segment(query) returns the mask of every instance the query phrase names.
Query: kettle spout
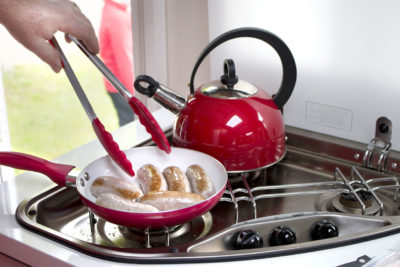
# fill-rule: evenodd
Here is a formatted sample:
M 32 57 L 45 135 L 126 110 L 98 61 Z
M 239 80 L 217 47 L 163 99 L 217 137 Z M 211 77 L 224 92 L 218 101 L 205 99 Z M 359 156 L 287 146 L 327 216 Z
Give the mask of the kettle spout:
M 159 83 L 149 76 L 145 75 L 140 75 L 135 79 L 134 86 L 136 90 L 140 93 L 152 98 L 161 105 L 176 114 L 179 114 L 181 110 L 185 107 L 186 103 L 185 99 L 163 85 Z

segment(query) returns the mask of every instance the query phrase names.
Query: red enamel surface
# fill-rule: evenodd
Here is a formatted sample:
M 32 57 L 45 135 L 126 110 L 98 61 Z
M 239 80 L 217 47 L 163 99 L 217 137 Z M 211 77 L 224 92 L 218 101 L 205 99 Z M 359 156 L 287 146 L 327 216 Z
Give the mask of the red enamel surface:
M 174 127 L 173 140 L 174 145 L 198 150 L 214 157 L 220 161 L 228 171 L 243 171 L 255 169 L 275 163 L 282 158 L 285 152 L 285 131 L 281 112 L 268 94 L 259 89 L 257 93 L 251 97 L 238 99 L 221 99 L 209 97 L 196 90 L 194 97 L 189 99 L 186 106 L 177 119 Z

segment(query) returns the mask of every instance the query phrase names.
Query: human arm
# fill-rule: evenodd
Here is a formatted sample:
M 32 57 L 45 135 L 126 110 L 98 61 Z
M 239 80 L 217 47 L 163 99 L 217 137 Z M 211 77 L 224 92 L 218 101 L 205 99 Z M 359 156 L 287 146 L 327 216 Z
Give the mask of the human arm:
M 83 41 L 90 51 L 97 54 L 99 51 L 98 41 L 92 25 L 74 2 L 67 0 L 0 0 L 0 23 L 4 25 L 13 37 L 19 42 L 34 53 L 45 62 L 50 65 L 55 72 L 59 72 L 62 69 L 60 57 L 54 47 L 48 42 L 57 31 L 61 31 L 72 35 Z

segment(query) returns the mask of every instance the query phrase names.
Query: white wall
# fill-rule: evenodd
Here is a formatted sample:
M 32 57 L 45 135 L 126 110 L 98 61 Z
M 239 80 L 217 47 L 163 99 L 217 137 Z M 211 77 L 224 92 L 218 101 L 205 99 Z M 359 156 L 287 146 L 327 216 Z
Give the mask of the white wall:
M 189 94 L 189 88 L 188 86 L 195 61 L 202 50 L 207 44 L 209 35 L 208 28 L 208 8 L 207 1 L 201 0 L 166 0 L 167 27 L 168 67 L 168 85 L 185 97 Z M 201 84 L 209 81 L 210 77 L 209 65 L 210 63 L 208 57 L 203 63 L 196 75 L 195 85 L 199 86 Z
M 201 50 L 205 47 L 208 42 L 208 15 L 207 0 L 132 0 L 134 44 L 135 66 L 135 75 L 144 74 L 150 75 L 156 80 L 172 89 L 185 97 L 189 94 L 188 84 L 194 63 Z M 203 83 L 210 80 L 209 65 L 209 61 L 205 60 L 196 77 L 197 84 Z M 161 107 L 150 99 L 137 93 L 136 95 L 152 110 L 153 110 Z
M 285 123 L 290 125 L 349 139 L 361 141 L 366 143 L 370 141 L 375 133 L 375 122 L 377 118 L 384 115 L 393 121 L 393 144 L 395 150 L 400 150 L 399 132 L 400 128 L 400 113 L 397 105 L 400 100 L 400 20 L 399 16 L 400 2 L 393 0 L 382 1 L 376 0 L 331 0 L 327 1 L 311 0 L 249 0 L 245 1 L 235 0 L 208 1 L 209 11 L 209 30 L 211 39 L 222 33 L 234 28 L 248 26 L 260 27 L 272 32 L 281 37 L 290 48 L 296 60 L 298 72 L 297 82 L 293 95 L 285 107 Z M 281 69 L 278 57 L 268 46 L 256 41 L 243 40 L 232 41 L 211 55 L 211 73 L 213 79 L 218 79 L 221 72 L 223 60 L 227 57 L 233 57 L 236 62 L 239 77 L 257 84 L 273 94 L 279 86 L 281 77 Z

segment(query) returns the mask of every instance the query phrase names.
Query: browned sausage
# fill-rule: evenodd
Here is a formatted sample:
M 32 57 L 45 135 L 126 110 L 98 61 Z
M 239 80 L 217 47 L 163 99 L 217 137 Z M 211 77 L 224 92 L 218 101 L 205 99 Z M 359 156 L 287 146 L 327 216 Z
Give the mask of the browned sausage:
M 207 198 L 214 194 L 215 192 L 214 184 L 212 182 L 205 171 L 201 166 L 197 165 L 193 165 L 189 166 L 186 172 L 187 178 L 188 178 L 191 185 L 192 192 L 195 193 L 199 194 L 205 198 Z
M 138 170 L 138 176 L 139 182 L 144 194 L 145 194 L 152 191 L 160 191 L 167 190 L 167 184 L 164 177 L 162 175 L 158 169 L 154 165 L 150 164 L 147 164 L 143 166 Z
M 165 178 L 168 185 L 168 190 L 171 191 L 191 192 L 191 190 L 189 182 L 186 176 L 179 168 L 174 166 L 171 166 L 164 169 L 163 174 Z
M 96 199 L 96 204 L 109 209 L 125 211 L 130 212 L 144 213 L 151 212 L 155 212 L 159 211 L 158 209 L 152 206 L 145 204 L 125 199 L 116 195 L 110 193 L 106 193 L 101 195 Z
M 137 187 L 133 184 L 120 178 L 109 176 L 103 176 L 97 178 L 94 180 L 90 189 L 93 196 L 98 197 L 105 193 L 111 193 L 117 195 L 126 199 L 132 200 L 137 198 L 143 195 L 142 191 Z
M 204 198 L 197 194 L 184 192 L 172 191 L 162 191 L 158 192 L 151 192 L 141 197 L 139 201 L 142 203 L 150 205 L 155 207 L 161 211 L 173 210 L 185 208 L 196 204 L 204 200 Z

